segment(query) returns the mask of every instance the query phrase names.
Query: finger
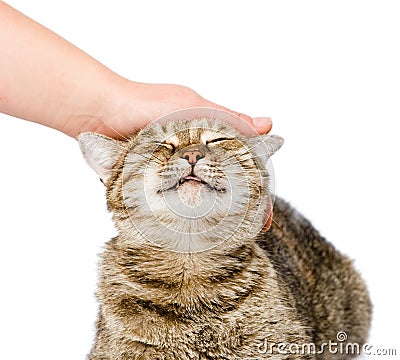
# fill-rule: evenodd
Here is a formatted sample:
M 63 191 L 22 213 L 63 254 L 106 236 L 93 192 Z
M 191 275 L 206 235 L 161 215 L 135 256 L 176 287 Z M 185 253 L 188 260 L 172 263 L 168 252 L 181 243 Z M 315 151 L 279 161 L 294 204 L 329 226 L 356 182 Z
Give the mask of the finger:
M 259 134 L 265 134 L 270 132 L 272 128 L 272 121 L 270 117 L 254 117 L 256 118 L 252 118 L 252 119 L 254 126 Z
M 248 115 L 231 110 L 221 105 L 213 104 L 217 110 L 218 109 L 223 110 L 227 112 L 235 115 L 246 122 L 250 126 L 255 129 L 258 134 L 265 134 L 271 131 L 272 125 L 272 121 L 270 117 L 257 117 L 253 118 Z M 248 126 L 239 122 L 235 122 L 234 125 L 237 129 L 245 134 L 249 133 L 248 132 Z

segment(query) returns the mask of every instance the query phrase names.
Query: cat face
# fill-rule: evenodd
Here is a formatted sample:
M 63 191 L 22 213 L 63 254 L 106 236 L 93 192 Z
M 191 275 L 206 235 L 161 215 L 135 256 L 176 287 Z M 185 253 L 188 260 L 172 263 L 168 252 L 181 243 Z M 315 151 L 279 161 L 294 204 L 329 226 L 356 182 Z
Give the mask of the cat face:
M 165 124 L 153 123 L 126 141 L 117 141 L 92 133 L 81 134 L 78 139 L 85 158 L 89 164 L 99 175 L 106 186 L 109 209 L 114 212 L 114 219 L 120 232 L 128 240 L 134 237 L 136 242 L 150 242 L 155 245 L 177 251 L 202 251 L 231 241 L 236 243 L 257 235 L 264 224 L 266 212 L 270 211 L 271 198 L 268 189 L 268 173 L 266 169 L 266 161 L 284 142 L 279 136 L 270 136 L 246 138 L 231 126 L 212 120 L 203 118 L 189 121 L 171 121 Z

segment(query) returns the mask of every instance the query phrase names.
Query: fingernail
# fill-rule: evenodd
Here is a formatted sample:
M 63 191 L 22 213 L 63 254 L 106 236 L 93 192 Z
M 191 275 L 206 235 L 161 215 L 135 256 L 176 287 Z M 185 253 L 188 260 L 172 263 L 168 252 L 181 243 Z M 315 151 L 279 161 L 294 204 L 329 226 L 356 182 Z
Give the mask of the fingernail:
M 270 117 L 254 117 L 253 120 L 254 126 L 260 131 L 266 131 L 270 129 L 272 125 L 272 121 Z

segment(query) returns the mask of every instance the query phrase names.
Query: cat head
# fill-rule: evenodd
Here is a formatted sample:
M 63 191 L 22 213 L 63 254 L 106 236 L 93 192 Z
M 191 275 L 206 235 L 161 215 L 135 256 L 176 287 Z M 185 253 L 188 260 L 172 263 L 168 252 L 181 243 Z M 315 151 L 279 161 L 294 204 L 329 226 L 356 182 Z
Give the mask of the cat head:
M 146 243 L 176 251 L 189 252 L 201 251 L 218 246 L 226 246 L 230 243 L 239 243 L 255 237 L 263 227 L 267 214 L 271 212 L 272 202 L 268 187 L 269 177 L 267 166 L 268 159 L 283 145 L 283 139 L 275 135 L 245 137 L 234 128 L 228 124 L 204 118 L 187 121 L 170 121 L 166 123 L 153 123 L 125 141 L 119 141 L 94 133 L 82 133 L 78 138 L 81 150 L 88 164 L 97 172 L 107 189 L 107 198 L 109 210 L 113 212 L 116 225 L 126 242 Z

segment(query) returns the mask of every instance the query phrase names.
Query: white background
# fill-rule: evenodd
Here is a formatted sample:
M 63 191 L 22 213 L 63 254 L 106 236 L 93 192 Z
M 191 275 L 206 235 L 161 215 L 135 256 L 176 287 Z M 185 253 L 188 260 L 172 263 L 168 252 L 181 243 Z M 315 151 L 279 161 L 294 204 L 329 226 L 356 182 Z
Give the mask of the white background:
M 370 341 L 375 347 L 396 348 L 400 354 L 399 325 L 399 188 L 400 54 L 400 4 L 396 1 L 148 1 L 9 1 L 10 4 L 61 35 L 125 77 L 142 82 L 180 83 L 192 87 L 206 98 L 253 116 L 270 115 L 274 122 L 274 131 L 287 141 L 274 160 L 278 193 L 302 211 L 335 246 L 352 258 L 368 283 L 374 306 L 374 318 Z M 0 217 L 0 359 L 83 359 L 91 347 L 97 305 L 94 298 L 97 256 L 103 243 L 116 233 L 106 210 L 103 186 L 83 161 L 75 141 L 56 131 L 0 114 L 1 198 Z

